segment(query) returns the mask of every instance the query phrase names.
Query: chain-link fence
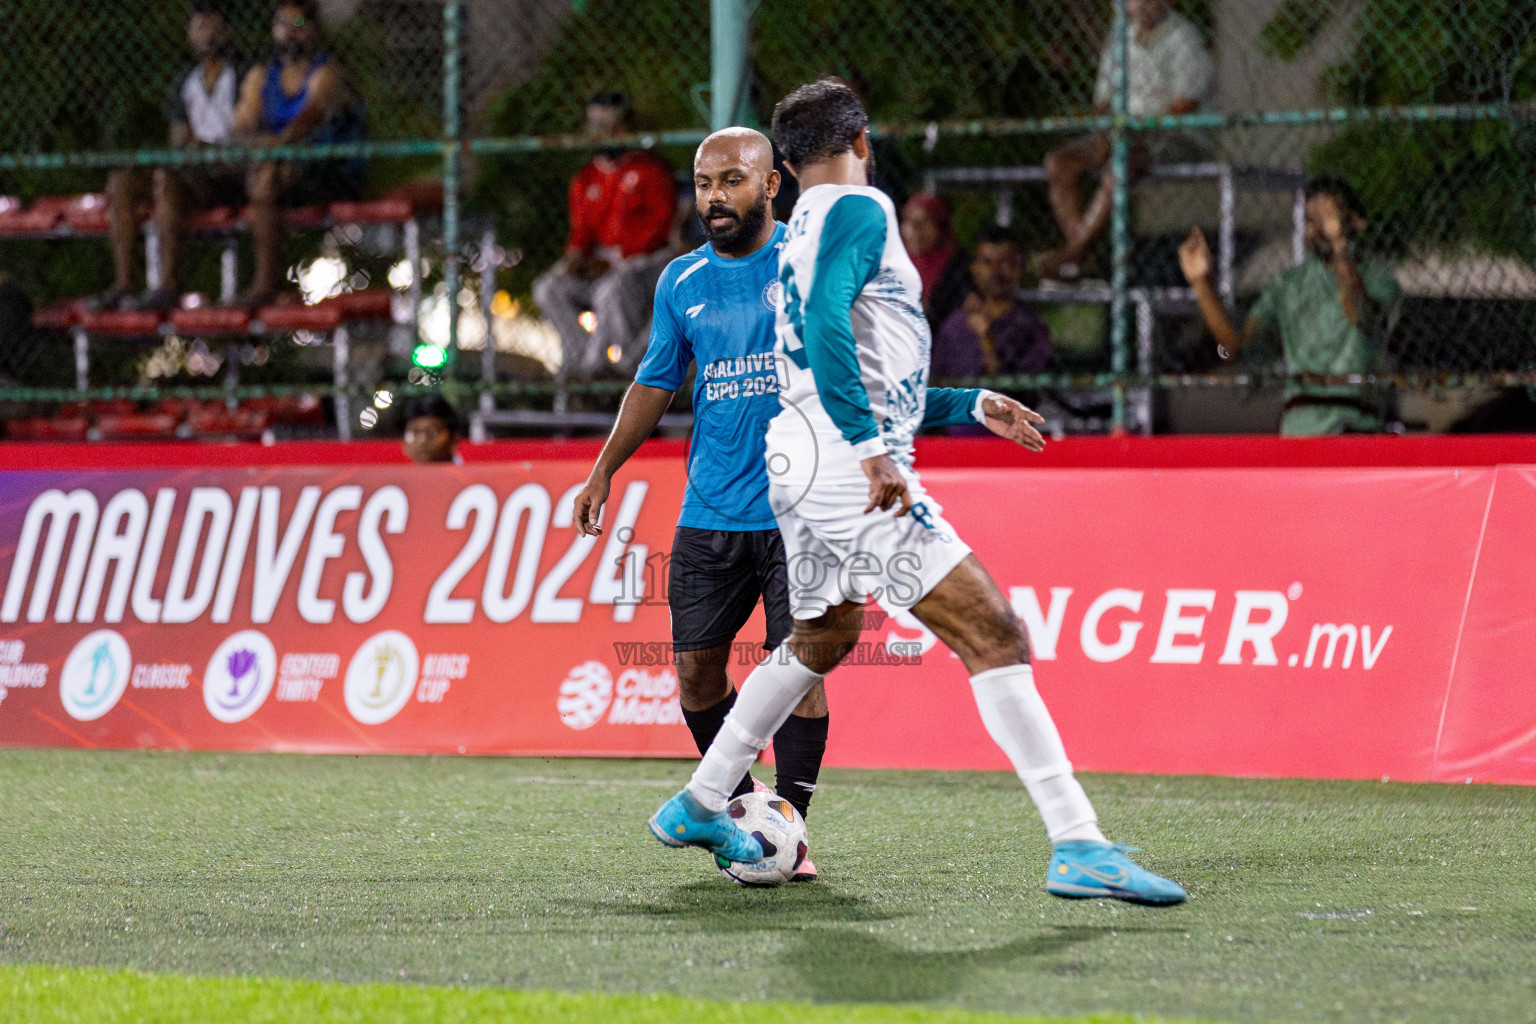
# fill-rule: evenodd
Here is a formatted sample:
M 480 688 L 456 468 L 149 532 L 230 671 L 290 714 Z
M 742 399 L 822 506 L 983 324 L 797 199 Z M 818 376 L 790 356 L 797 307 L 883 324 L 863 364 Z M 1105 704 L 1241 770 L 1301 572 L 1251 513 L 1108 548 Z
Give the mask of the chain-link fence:
M 1349 404 L 1386 399 L 1386 419 L 1441 430 L 1493 389 L 1536 382 L 1536 0 L 1133 0 L 769 2 L 716 4 L 751 20 L 739 106 L 750 123 L 765 124 L 776 98 L 808 79 L 837 73 L 861 91 L 876 122 L 878 181 L 900 203 L 926 192 L 948 206 L 958 249 L 972 252 L 990 225 L 1001 224 L 1026 254 L 1023 297 L 1053 338 L 1049 362 L 1022 368 L 988 349 L 977 370 L 999 385 L 1034 395 L 1063 429 L 1271 430 L 1298 396 Z M 630 353 L 587 385 L 534 296 L 535 282 L 565 251 L 570 181 L 600 148 L 647 148 L 668 165 L 679 202 L 671 245 L 698 244 L 686 181 L 693 150 L 710 125 L 712 60 L 709 10 L 653 0 L 327 0 L 315 11 L 330 60 L 345 69 L 364 130 L 323 144 L 189 150 L 169 146 L 166 99 L 191 66 L 186 6 L 134 0 L 106 7 L 77 0 L 37 0 L 12 12 L 0 93 L 0 194 L 22 215 L 46 197 L 103 191 L 109 167 L 247 164 L 265 157 L 330 168 L 365 160 L 361 199 L 410 195 L 409 216 L 292 224 L 281 254 L 287 278 L 316 278 L 303 293 L 392 291 L 392 311 L 375 330 L 347 321 L 344 355 L 329 331 L 276 329 L 238 340 L 266 354 L 243 362 L 225 336 L 193 336 L 167 321 L 145 344 L 89 339 L 89 374 L 78 375 L 79 331 L 24 331 L 0 363 L 13 399 L 78 395 L 78 385 L 189 387 L 241 397 L 251 385 L 298 386 L 348 397 L 346 426 L 357 430 L 375 393 L 440 380 L 479 408 L 611 412 Z M 92 231 L 9 232 L 0 214 L 0 268 L 37 309 L 111 289 L 112 263 Z M 1323 266 L 1337 303 L 1347 289 L 1317 217 L 1309 229 L 1306 182 L 1321 175 L 1348 182 L 1364 207 L 1358 233 L 1343 226 L 1370 316 L 1331 327 L 1351 354 L 1331 361 L 1299 341 Z M 228 250 L 243 275 L 257 254 L 242 226 L 189 243 L 180 288 L 227 298 Z M 1197 225 L 1207 240 L 1210 288 L 1244 346 L 1224 361 L 1178 251 Z M 273 3 L 227 0 L 232 52 L 261 71 L 274 56 Z M 617 91 L 628 99 L 629 133 L 617 141 L 587 134 L 588 99 Z M 444 365 L 412 365 L 421 342 L 443 348 Z M 217 382 L 209 359 L 187 360 L 196 343 L 220 361 Z

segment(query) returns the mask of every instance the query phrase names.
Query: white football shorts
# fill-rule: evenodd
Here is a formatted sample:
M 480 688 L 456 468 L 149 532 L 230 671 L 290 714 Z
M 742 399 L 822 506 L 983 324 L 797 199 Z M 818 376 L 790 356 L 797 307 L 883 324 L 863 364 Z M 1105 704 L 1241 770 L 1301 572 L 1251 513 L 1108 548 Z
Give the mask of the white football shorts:
M 816 619 L 837 604 L 873 599 L 892 614 L 909 609 L 938 585 L 971 550 L 942 515 L 942 507 L 927 495 L 915 473 L 902 469 L 914 507 L 898 519 L 894 509 L 863 512 L 869 502 L 868 480 L 860 474 L 824 474 L 808 485 L 771 480 L 769 495 L 784 542 L 791 613 L 797 619 Z

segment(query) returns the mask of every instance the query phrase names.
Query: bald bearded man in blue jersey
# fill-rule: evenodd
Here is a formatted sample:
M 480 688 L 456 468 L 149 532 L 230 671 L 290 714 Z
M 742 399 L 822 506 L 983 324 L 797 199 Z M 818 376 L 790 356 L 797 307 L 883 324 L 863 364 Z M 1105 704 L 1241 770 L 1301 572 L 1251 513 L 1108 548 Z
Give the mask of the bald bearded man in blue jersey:
M 622 404 L 617 422 L 573 508 L 576 527 L 583 534 L 600 534 L 598 519 L 614 474 L 652 432 L 687 376 L 690 362 L 697 364 L 693 401 L 695 423 L 688 465 L 688 482 L 671 554 L 667 589 L 683 716 L 702 755 L 709 747 L 735 703 L 736 691 L 727 672 L 733 642 L 761 598 L 766 618 L 765 652 L 777 648 L 793 628 L 784 545 L 769 499 L 764 439 L 768 423 L 781 410 L 774 354 L 775 315 L 780 303 L 779 260 L 786 228 L 773 220 L 771 203 L 781 184 L 768 138 L 748 128 L 728 128 L 710 135 L 697 150 L 694 168 L 696 207 L 709 242 L 669 263 L 657 285 L 649 347 Z M 818 683 L 807 692 L 773 736 L 777 792 L 805 816 L 824 754 L 829 718 L 824 688 Z M 1000 435 L 1038 449 L 1039 437 L 1028 425 L 1024 408 L 1009 398 L 975 389 L 930 389 L 927 425 L 984 422 Z M 796 872 L 795 880 L 814 880 L 817 868 L 807 859 Z M 752 790 L 749 774 L 738 783 L 732 796 Z

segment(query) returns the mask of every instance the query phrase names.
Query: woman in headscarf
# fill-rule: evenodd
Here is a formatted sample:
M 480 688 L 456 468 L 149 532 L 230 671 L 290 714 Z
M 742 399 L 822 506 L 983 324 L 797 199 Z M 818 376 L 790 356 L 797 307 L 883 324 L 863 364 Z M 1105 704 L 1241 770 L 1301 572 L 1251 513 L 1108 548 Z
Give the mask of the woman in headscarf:
M 935 333 L 950 313 L 962 303 L 969 290 L 969 256 L 959 246 L 952 227 L 950 210 L 942 198 L 920 192 L 910 198 L 900 210 L 900 230 L 903 242 L 920 275 L 925 312 Z

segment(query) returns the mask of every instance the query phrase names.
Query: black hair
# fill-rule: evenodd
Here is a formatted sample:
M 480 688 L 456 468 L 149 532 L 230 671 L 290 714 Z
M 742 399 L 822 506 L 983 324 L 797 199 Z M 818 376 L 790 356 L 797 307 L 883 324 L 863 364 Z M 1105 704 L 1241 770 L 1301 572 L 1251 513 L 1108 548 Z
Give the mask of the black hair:
M 1310 179 L 1306 182 L 1304 193 L 1306 200 L 1321 195 L 1330 196 L 1343 205 L 1348 212 L 1354 214 L 1364 220 L 1368 219 L 1365 204 L 1357 191 L 1346 180 L 1333 176 L 1319 176 Z
M 623 116 L 629 114 L 631 107 L 631 102 L 627 93 L 622 90 L 613 89 L 600 91 L 592 95 L 588 101 L 588 106 L 598 106 L 620 110 Z
M 190 0 L 188 10 L 188 16 L 203 15 L 214 15 L 228 22 L 229 20 L 228 14 L 223 3 L 218 0 Z
M 306 21 L 318 29 L 320 24 L 320 15 L 317 0 L 277 0 L 273 5 L 274 13 L 278 10 L 295 6 L 301 10 Z
M 437 418 L 455 436 L 463 437 L 464 432 L 461 420 L 456 408 L 440 394 L 434 393 L 413 399 L 406 407 L 404 416 L 405 422 L 418 418 Z
M 994 222 L 986 225 L 979 232 L 976 239 L 976 244 L 1009 244 L 1015 246 L 1022 252 L 1024 248 L 1022 241 L 1016 232 L 1011 228 Z
M 785 161 L 798 168 L 848 152 L 861 131 L 869 125 L 869 117 L 857 94 L 846 82 L 834 77 L 826 77 L 795 89 L 776 105 L 772 118 L 772 132 Z

